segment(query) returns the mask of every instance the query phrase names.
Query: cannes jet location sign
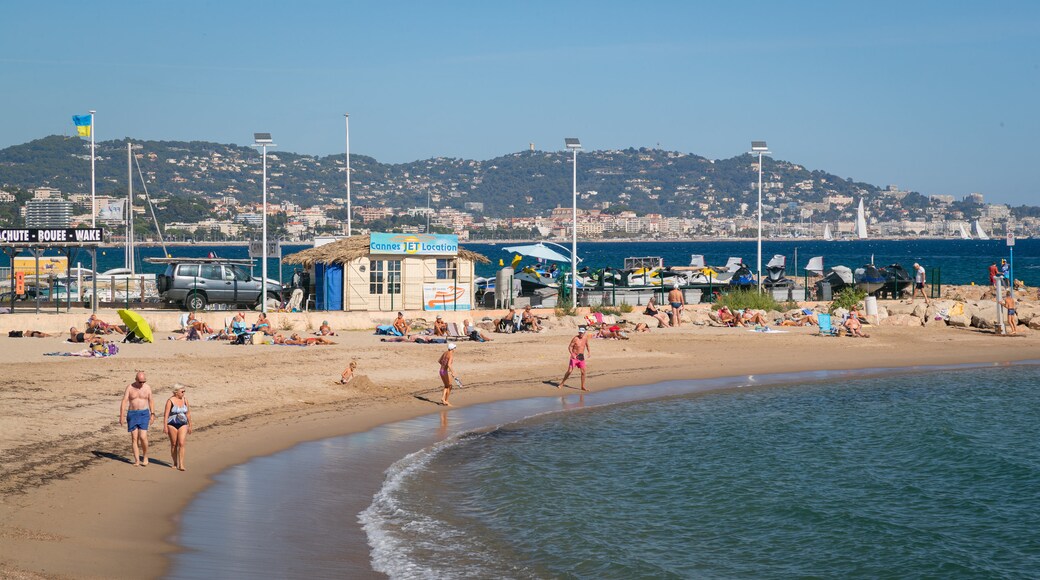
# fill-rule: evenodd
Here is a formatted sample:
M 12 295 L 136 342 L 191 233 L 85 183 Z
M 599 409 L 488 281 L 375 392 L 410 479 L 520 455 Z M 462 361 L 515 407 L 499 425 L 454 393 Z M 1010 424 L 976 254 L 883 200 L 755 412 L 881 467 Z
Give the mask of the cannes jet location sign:
M 81 229 L 69 228 L 28 228 L 26 229 L 0 229 L 0 244 L 12 245 L 17 244 L 44 244 L 53 243 L 76 244 L 98 244 L 104 241 L 103 228 L 85 228 Z
M 370 233 L 370 254 L 435 255 L 457 255 L 458 249 L 458 235 L 436 234 L 406 234 L 384 233 Z

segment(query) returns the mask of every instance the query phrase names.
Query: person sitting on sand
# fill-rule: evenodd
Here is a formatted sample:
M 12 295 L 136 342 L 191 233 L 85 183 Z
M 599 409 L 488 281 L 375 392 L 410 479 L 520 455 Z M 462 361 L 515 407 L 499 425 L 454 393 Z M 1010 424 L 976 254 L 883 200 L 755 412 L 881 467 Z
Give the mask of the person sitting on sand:
M 75 327 L 70 327 L 70 335 L 69 342 L 78 343 L 86 343 L 94 340 L 95 336 L 93 333 L 85 332 L 81 332 Z
M 433 324 L 432 333 L 435 336 L 448 336 L 448 324 L 444 321 L 442 316 L 438 314 Z
M 401 336 L 408 336 L 410 333 L 410 327 L 406 321 L 402 312 L 397 312 L 397 318 L 393 321 L 393 326 Z
M 343 372 L 340 379 L 339 384 L 346 384 L 350 382 L 354 377 L 354 373 L 357 368 L 357 361 L 351 361 L 348 366 Z
M 858 310 L 854 305 L 843 325 L 851 337 L 859 337 L 870 338 L 867 334 L 862 332 L 862 324 Z
M 318 329 L 318 334 L 322 336 L 335 336 L 335 332 L 331 328 L 327 320 L 324 320 Z
M 534 315 L 530 304 L 525 306 L 525 307 L 521 315 L 521 326 L 524 330 L 536 332 L 541 332 L 542 329 L 538 321 L 538 317 Z
M 173 463 L 172 467 L 180 471 L 185 471 L 184 460 L 186 441 L 187 435 L 193 432 L 193 424 L 189 405 L 185 396 L 185 386 L 179 383 L 175 383 L 172 389 L 174 394 L 168 400 L 165 405 L 163 421 L 165 430 L 170 440 L 171 452 Z
M 751 309 L 744 309 L 744 310 L 741 316 L 741 320 L 744 326 L 752 324 L 764 326 L 768 324 L 762 313 Z
M 657 306 L 655 297 L 651 296 L 644 310 L 644 314 L 657 320 L 658 324 L 657 327 L 662 328 L 667 326 L 671 326 L 668 315 L 661 311 Z
M 251 330 L 253 332 L 260 332 L 266 335 L 272 335 L 274 332 L 269 320 L 265 313 L 261 312 L 258 317 L 257 322 L 253 326 Z
M 470 320 L 466 319 L 463 322 L 463 329 L 467 336 L 472 340 L 478 342 L 486 342 L 494 340 L 475 326 L 470 324 Z
M 188 326 L 196 329 L 201 334 L 213 334 L 214 330 L 208 325 L 196 317 L 195 312 L 190 312 L 188 318 Z
M 127 331 L 125 327 L 121 325 L 110 324 L 103 321 L 96 314 L 92 314 L 87 320 L 85 331 L 89 333 L 102 334 L 106 334 L 114 332 L 126 333 Z
M 497 321 L 496 328 L 501 332 L 512 332 L 516 331 L 515 323 L 516 313 L 515 308 L 510 308 L 506 315 L 504 315 L 501 319 Z

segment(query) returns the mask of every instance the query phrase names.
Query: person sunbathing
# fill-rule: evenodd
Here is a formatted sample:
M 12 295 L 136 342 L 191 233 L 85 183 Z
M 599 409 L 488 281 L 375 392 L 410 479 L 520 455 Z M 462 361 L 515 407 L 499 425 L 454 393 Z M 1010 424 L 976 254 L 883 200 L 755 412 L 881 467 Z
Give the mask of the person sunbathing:
M 325 337 L 313 337 L 303 338 L 297 333 L 293 333 L 290 338 L 285 340 L 283 344 L 292 345 L 300 345 L 304 346 L 317 345 L 334 345 L 336 343 Z
M 95 338 L 95 334 L 87 332 L 81 332 L 75 327 L 70 327 L 70 335 L 69 342 L 78 343 L 86 343 L 91 341 Z
M 651 296 L 644 310 L 644 314 L 657 320 L 658 324 L 657 327 L 662 328 L 667 326 L 671 326 L 669 316 L 660 310 L 657 306 L 655 297 Z
M 26 330 L 21 333 L 20 337 L 45 338 L 52 337 L 54 335 L 35 330 Z
M 408 336 L 410 333 L 410 327 L 404 318 L 404 317 L 402 312 L 397 312 L 397 318 L 393 321 L 393 326 L 401 336 Z
M 868 334 L 862 332 L 862 325 L 857 308 L 853 307 L 843 325 L 851 337 L 858 337 L 869 338 Z
M 443 320 L 442 316 L 438 314 L 434 322 L 432 330 L 432 334 L 435 336 L 448 336 L 448 327 L 447 323 Z
M 92 314 L 87 320 L 85 331 L 89 333 L 102 334 L 106 334 L 114 332 L 126 333 L 127 331 L 125 327 L 121 325 L 110 324 L 103 321 L 96 314 Z
M 650 332 L 649 326 L 645 323 L 640 322 L 635 325 L 633 332 Z
M 525 307 L 521 317 L 522 329 L 540 333 L 541 329 L 538 321 L 538 317 L 534 315 L 530 305 L 528 303 Z
M 501 331 L 509 332 L 515 330 L 515 325 L 514 320 L 516 316 L 515 308 L 510 308 L 507 314 L 497 321 L 496 327 Z
M 764 316 L 760 312 L 745 308 L 741 316 L 741 320 L 744 326 L 752 324 L 764 326 L 768 324 Z
M 187 326 L 195 329 L 201 334 L 214 334 L 215 331 L 208 325 L 196 317 L 194 312 L 191 312 L 188 317 Z
M 627 340 L 628 336 L 623 332 L 621 330 L 619 325 L 613 325 L 609 327 L 602 325 L 599 329 L 597 335 L 599 338 L 619 340 Z
M 804 313 L 802 314 L 793 316 L 789 314 L 785 314 L 783 319 L 779 323 L 780 326 L 795 326 L 799 327 L 806 326 L 818 326 L 818 321 L 815 315 Z
M 726 306 L 721 306 L 718 312 L 718 317 L 721 323 L 727 326 L 733 327 L 740 326 L 746 326 L 743 321 Z
M 463 327 L 466 334 L 471 340 L 478 342 L 484 342 L 490 341 L 494 340 L 474 325 L 471 325 L 469 320 L 465 319 L 463 322 Z
M 331 328 L 328 321 L 323 321 L 318 330 L 318 334 L 322 336 L 335 336 L 335 332 Z
M 269 320 L 265 313 L 261 312 L 258 317 L 257 321 L 252 328 L 252 332 L 260 332 L 266 335 L 272 335 L 274 332 Z

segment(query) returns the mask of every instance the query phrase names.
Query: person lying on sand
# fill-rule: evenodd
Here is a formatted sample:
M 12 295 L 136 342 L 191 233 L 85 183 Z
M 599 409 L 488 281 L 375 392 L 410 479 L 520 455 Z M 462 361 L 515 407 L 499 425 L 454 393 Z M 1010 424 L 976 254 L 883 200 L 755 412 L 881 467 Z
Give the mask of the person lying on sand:
M 85 343 L 94 340 L 95 336 L 93 333 L 85 332 L 81 332 L 75 327 L 70 327 L 70 335 L 69 342 L 78 343 Z
M 54 336 L 54 335 L 34 330 L 26 330 L 22 331 L 9 331 L 9 337 L 14 338 L 24 337 L 39 338 L 46 338 Z
M 293 333 L 290 338 L 285 340 L 283 344 L 308 346 L 313 345 L 334 345 L 336 343 L 325 337 L 313 337 L 303 338 L 297 333 Z
M 613 325 L 609 327 L 602 325 L 597 332 L 597 338 L 620 340 L 628 340 L 628 336 L 622 331 L 619 325 Z
M 439 337 L 419 335 L 411 335 L 413 336 L 399 337 L 393 337 L 381 338 L 381 342 L 395 342 L 393 343 L 410 342 L 424 344 L 442 344 L 447 342 L 447 338 L 443 337 Z

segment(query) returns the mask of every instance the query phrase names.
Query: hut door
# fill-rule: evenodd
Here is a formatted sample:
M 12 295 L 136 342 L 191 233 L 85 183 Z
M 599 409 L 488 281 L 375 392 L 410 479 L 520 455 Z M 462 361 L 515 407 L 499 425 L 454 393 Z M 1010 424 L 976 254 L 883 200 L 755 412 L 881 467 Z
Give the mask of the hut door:
M 369 276 L 369 291 L 377 309 L 381 311 L 390 311 L 404 308 L 401 292 L 402 285 L 401 274 L 401 260 L 378 260 L 372 259 L 370 263 Z

